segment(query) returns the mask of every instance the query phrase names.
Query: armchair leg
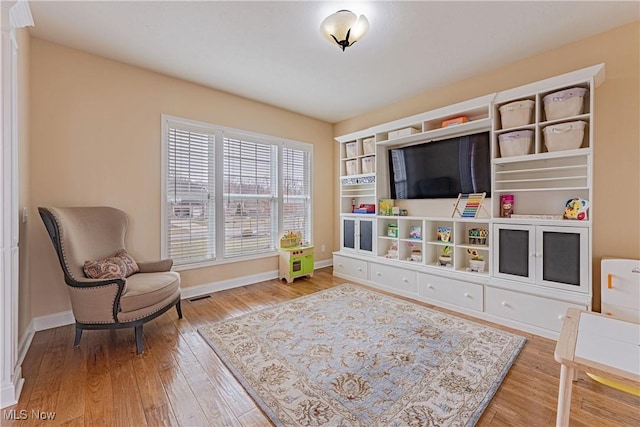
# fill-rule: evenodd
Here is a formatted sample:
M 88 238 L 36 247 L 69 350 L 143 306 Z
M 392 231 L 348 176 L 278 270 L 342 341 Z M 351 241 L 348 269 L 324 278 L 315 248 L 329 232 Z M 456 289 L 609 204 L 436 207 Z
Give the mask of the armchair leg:
M 139 326 L 135 326 L 135 334 L 136 342 L 137 354 L 141 354 L 143 351 L 143 326 L 141 325 L 137 325 Z
M 176 308 L 178 315 L 179 319 L 181 319 L 183 318 L 182 314 L 181 305 L 181 300 L 178 300 L 177 305 L 176 303 Z
M 78 347 L 79 345 L 83 330 L 77 325 L 76 326 L 74 343 L 74 347 Z

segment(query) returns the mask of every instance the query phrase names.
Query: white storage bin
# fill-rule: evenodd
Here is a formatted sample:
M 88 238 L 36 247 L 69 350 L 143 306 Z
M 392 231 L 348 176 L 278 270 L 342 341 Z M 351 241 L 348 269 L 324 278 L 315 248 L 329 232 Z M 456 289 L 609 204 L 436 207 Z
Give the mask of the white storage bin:
M 501 116 L 502 128 L 504 129 L 532 124 L 534 101 L 530 100 L 521 100 L 502 105 L 499 109 Z
M 575 87 L 546 95 L 543 99 L 546 118 L 548 120 L 555 120 L 578 115 L 582 113 L 584 104 L 583 99 L 587 91 L 585 88 Z
M 546 126 L 543 130 L 545 145 L 549 152 L 574 149 L 580 148 L 582 144 L 586 122 L 582 121 L 575 121 Z
M 507 157 L 525 155 L 531 153 L 533 138 L 533 131 L 527 130 L 520 130 L 522 131 L 509 132 L 498 136 L 500 148 L 501 157 Z
M 368 155 L 375 154 L 375 139 L 376 138 L 372 137 L 371 138 L 367 138 L 362 141 L 363 145 L 363 153 L 364 155 Z
M 356 157 L 357 155 L 357 143 L 355 142 L 350 142 L 345 144 L 346 152 L 346 156 L 347 158 Z
M 345 162 L 346 164 L 346 174 L 349 175 L 354 175 L 358 174 L 357 168 L 358 164 L 358 159 L 353 159 L 355 160 L 349 160 Z
M 375 173 L 375 156 L 368 156 L 361 159 L 362 163 L 362 173 Z
M 388 138 L 389 140 L 401 137 L 406 136 L 412 135 L 420 132 L 421 131 L 417 129 L 412 127 L 406 127 L 408 128 L 398 129 L 400 130 L 390 131 L 388 134 Z

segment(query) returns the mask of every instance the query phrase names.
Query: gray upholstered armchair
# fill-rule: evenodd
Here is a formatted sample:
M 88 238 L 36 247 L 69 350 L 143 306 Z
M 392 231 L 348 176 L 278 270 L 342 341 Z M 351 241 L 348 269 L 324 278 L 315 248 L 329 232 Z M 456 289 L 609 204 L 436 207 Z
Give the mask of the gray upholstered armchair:
M 152 262 L 135 262 L 124 250 L 124 240 L 129 218 L 122 210 L 106 207 L 39 208 L 39 212 L 56 251 L 68 289 L 76 324 L 74 345 L 78 347 L 83 329 L 96 329 L 135 328 L 137 353 L 143 352 L 143 324 L 176 306 L 179 318 L 182 318 L 180 302 L 180 275 L 170 271 L 173 261 L 169 259 Z M 99 260 L 108 262 L 95 264 Z

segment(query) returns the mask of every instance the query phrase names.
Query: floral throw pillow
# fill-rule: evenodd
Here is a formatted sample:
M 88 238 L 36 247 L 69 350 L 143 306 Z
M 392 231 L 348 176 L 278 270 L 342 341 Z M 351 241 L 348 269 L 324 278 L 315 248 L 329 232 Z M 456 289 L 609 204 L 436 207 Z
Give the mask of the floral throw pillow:
M 92 261 L 86 261 L 83 267 L 86 277 L 96 279 L 125 278 L 140 271 L 139 267 L 133 258 L 123 249 L 111 256 L 100 260 Z

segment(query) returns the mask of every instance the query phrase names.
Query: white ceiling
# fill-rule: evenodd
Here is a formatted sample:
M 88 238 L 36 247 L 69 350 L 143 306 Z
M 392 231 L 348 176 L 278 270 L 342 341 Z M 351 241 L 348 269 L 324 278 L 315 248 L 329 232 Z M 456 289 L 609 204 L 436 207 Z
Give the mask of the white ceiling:
M 30 31 L 33 36 L 259 101 L 332 123 L 346 119 L 406 98 L 414 94 L 483 72 L 589 36 L 640 19 L 640 3 L 633 1 L 616 2 L 540 1 L 489 2 L 481 1 L 346 2 L 314 1 L 34 1 L 29 4 L 36 24 Z M 366 15 L 370 23 L 369 32 L 361 41 L 342 52 L 338 46 L 329 44 L 319 33 L 320 22 L 331 13 L 344 8 Z

